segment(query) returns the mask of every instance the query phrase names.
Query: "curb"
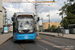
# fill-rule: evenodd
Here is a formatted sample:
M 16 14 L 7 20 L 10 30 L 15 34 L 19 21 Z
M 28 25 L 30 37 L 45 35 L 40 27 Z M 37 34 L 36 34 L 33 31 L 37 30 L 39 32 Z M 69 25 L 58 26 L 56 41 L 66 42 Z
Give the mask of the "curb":
M 68 39 L 75 40 L 75 39 L 71 38 L 63 37 L 59 37 L 57 38 L 61 38 Z
M 43 34 L 42 32 L 42 35 L 44 35 L 56 37 L 55 35 L 47 34 Z
M 68 39 L 75 40 L 75 39 L 71 38 L 64 37 L 55 35 L 47 34 L 40 33 L 40 34 L 50 36 L 60 38 Z
M 0 44 L 0 46 L 4 44 L 6 42 L 14 36 L 12 36 Z

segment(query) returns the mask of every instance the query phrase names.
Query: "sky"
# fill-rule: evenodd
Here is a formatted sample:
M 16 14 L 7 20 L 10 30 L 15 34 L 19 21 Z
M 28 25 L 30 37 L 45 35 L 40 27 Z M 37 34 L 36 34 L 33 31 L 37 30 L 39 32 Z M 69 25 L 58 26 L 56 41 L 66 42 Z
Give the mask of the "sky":
M 37 13 L 38 11 L 38 17 L 40 17 L 40 19 L 41 19 L 42 17 L 44 22 L 48 22 L 49 21 L 49 17 L 47 17 L 48 13 L 50 16 L 50 21 L 53 22 L 60 22 L 62 18 L 60 18 L 62 17 L 57 14 L 61 12 L 59 10 L 63 5 L 64 7 L 64 1 L 68 1 L 66 0 L 55 0 L 55 2 L 53 3 L 47 3 L 43 4 L 43 3 L 38 4 L 37 10 L 38 8 Z M 12 15 L 16 12 L 31 12 L 35 13 L 35 4 L 31 3 L 19 3 L 21 4 L 17 3 L 3 3 L 3 5 L 6 9 L 7 13 L 7 18 L 11 20 Z M 42 21 L 40 20 L 39 23 L 43 24 L 42 23 Z M 33 0 L 28 0 L 31 1 L 35 1 Z M 26 0 L 21 0 L 24 1 Z M 13 0 L 13 1 L 14 1 L 15 0 Z M 48 1 L 49 0 L 47 0 L 47 1 Z

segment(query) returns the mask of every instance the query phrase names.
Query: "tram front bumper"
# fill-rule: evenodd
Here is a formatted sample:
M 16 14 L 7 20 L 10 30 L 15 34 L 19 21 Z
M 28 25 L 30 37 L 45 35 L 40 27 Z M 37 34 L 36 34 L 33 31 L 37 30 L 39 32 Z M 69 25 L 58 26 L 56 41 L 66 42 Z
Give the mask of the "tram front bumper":
M 26 35 L 22 34 L 24 35 L 21 34 L 20 35 L 16 35 L 16 39 L 14 40 L 35 40 L 36 36 L 35 34 L 24 34 Z

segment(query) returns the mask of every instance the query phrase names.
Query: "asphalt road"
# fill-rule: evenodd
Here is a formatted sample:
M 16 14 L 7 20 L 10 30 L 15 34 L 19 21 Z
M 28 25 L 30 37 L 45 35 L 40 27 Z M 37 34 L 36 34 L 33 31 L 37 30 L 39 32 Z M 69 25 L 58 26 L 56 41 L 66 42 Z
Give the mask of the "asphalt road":
M 75 40 L 63 38 L 56 37 L 45 35 L 41 35 L 39 36 L 43 39 L 41 40 L 45 40 L 55 45 L 57 45 L 53 47 L 59 46 L 57 47 L 62 47 L 66 49 L 75 50 Z
M 39 40 L 36 39 L 35 42 L 31 41 L 19 41 L 15 43 L 13 42 L 12 38 L 7 41 L 7 42 L 0 46 L 0 50 L 64 50 L 66 47 L 66 49 L 69 48 L 71 50 L 75 50 L 75 46 L 74 48 L 75 44 L 75 40 L 67 39 L 62 38 L 58 38 L 50 36 L 45 35 L 41 35 L 39 36 L 43 39 Z M 65 47 L 64 48 L 64 46 L 65 46 Z

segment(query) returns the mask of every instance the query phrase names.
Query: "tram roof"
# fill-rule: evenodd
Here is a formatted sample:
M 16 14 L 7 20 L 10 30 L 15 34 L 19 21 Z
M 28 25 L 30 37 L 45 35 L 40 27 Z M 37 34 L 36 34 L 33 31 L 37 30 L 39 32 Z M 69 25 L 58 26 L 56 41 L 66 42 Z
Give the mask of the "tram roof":
M 16 16 L 21 15 L 30 15 L 34 16 L 34 13 L 26 12 L 18 12 L 13 14 L 16 14 Z

